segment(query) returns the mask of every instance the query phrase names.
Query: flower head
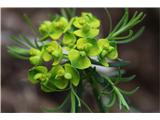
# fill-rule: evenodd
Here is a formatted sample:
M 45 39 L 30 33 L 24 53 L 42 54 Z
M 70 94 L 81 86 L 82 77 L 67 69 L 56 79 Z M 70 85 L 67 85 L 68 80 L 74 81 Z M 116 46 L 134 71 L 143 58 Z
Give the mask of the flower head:
M 98 41 L 98 45 L 99 47 L 101 52 L 100 53 L 99 57 L 98 57 L 100 62 L 101 62 L 102 65 L 107 66 L 108 66 L 108 64 L 106 60 L 106 58 L 110 59 L 111 60 L 117 59 L 118 55 L 118 53 L 116 45 L 111 45 L 107 39 L 101 39 Z
M 66 18 L 64 17 L 59 17 L 54 20 L 52 21 L 45 21 L 40 25 L 39 30 L 41 34 L 42 34 L 44 39 L 41 40 L 44 40 L 48 38 L 50 38 L 54 40 L 58 40 L 61 36 L 65 30 L 68 25 L 68 22 Z

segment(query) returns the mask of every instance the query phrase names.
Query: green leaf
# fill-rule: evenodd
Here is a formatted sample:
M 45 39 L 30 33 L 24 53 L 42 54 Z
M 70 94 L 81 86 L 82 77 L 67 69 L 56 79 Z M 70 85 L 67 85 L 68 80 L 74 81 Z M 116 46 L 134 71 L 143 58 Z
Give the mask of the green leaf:
M 44 46 L 44 48 L 51 56 L 47 56 L 50 57 L 52 56 L 53 57 L 53 64 L 51 65 L 55 65 L 59 64 L 62 59 L 63 55 L 62 49 L 61 46 L 55 41 L 53 41 L 49 43 Z
M 29 59 L 30 63 L 34 65 L 38 65 L 41 64 L 42 61 L 40 56 L 31 56 Z
M 116 95 L 113 93 L 109 102 L 106 106 L 106 107 L 110 108 L 111 107 L 115 104 L 116 100 Z
M 100 50 L 97 43 L 96 39 L 83 38 L 79 38 L 81 39 L 78 39 L 76 46 L 77 46 L 77 49 L 82 50 L 84 50 L 88 56 L 97 56 L 100 52 Z
M 13 36 L 10 37 L 11 40 L 15 41 L 16 44 L 20 46 L 23 46 L 29 48 L 31 46 L 27 45 L 23 40 L 22 41 L 19 37 Z
M 85 29 L 87 28 L 88 29 L 88 26 L 86 26 L 81 29 L 74 31 L 74 34 L 79 37 L 92 38 L 96 37 L 99 33 L 99 29 L 94 29 L 92 28 L 88 30 L 86 31 Z
M 80 79 L 79 72 L 69 64 L 65 64 L 65 71 L 66 73 L 70 73 L 72 76 L 71 80 L 70 78 L 71 83 L 75 86 L 78 86 Z
M 61 79 L 56 79 L 54 80 L 54 84 L 57 88 L 61 89 L 65 89 L 68 85 L 68 80 L 66 79 L 59 78 Z
M 68 19 L 68 16 L 66 10 L 63 8 L 61 8 L 60 11 L 63 17 L 66 17 L 64 18 Z
M 70 20 L 73 16 L 74 18 L 76 13 L 76 8 L 66 8 L 66 10 L 70 17 Z
M 51 39 L 52 38 L 53 40 L 57 40 L 61 37 L 62 33 L 61 31 L 55 31 L 54 33 L 49 35 Z
M 31 40 L 30 40 L 25 36 L 21 34 L 21 35 L 18 36 L 21 38 L 24 42 L 25 40 L 25 44 L 26 43 L 31 47 L 36 48 L 36 44 L 35 46 Z
M 54 92 L 57 90 L 55 86 L 50 87 L 46 86 L 49 84 L 45 85 L 47 84 L 43 85 L 45 84 L 41 84 L 41 89 L 42 91 L 47 93 Z M 52 85 L 53 85 L 53 84 L 52 83 Z M 50 84 L 50 86 L 51 86 L 51 85 Z
M 119 100 L 119 105 L 121 110 L 122 106 L 124 106 L 128 111 L 130 109 L 125 99 L 117 87 L 114 86 L 114 90 L 116 93 Z
M 98 41 L 98 45 L 101 51 L 104 49 L 108 49 L 110 46 L 108 39 L 99 39 Z
M 144 31 L 145 27 L 144 26 L 138 30 L 134 35 L 127 39 L 122 40 L 118 41 L 114 41 L 114 43 L 119 44 L 123 44 L 131 42 L 139 37 Z
M 28 78 L 32 84 L 35 84 L 41 82 L 37 79 L 35 79 L 35 75 L 41 73 L 42 73 L 46 74 L 48 71 L 46 67 L 42 66 L 38 66 L 34 67 L 30 69 L 29 70 L 28 74 Z
M 124 67 L 128 65 L 129 63 L 129 61 L 125 61 L 124 60 L 120 61 L 117 61 L 110 63 L 109 64 L 110 67 Z
M 88 57 L 86 56 L 82 56 L 79 51 L 78 51 L 74 49 L 73 49 L 69 52 L 68 56 L 70 61 L 73 67 L 74 66 L 76 68 L 81 69 L 85 69 L 91 66 L 91 63 Z
M 139 88 L 140 87 L 136 87 L 136 88 L 130 91 L 123 90 L 119 88 L 119 89 L 121 92 L 122 93 L 126 95 L 131 95 L 135 93 Z
M 106 56 L 108 56 L 106 57 L 112 60 L 119 58 L 118 57 L 118 52 L 116 48 L 114 46 L 113 50 L 109 51 L 109 54 L 108 52 Z
M 106 59 L 99 56 L 98 59 L 100 63 L 106 67 L 110 66 L 109 65 L 109 64 Z
M 52 73 L 52 78 L 56 79 L 55 78 L 57 75 L 57 77 L 60 76 L 64 76 L 65 70 L 64 72 L 64 68 L 60 65 L 59 65 L 52 67 L 52 69 L 50 71 L 51 75 Z
M 21 55 L 17 53 L 10 50 L 8 50 L 8 53 L 14 57 L 19 59 L 28 60 L 30 58 L 23 55 Z
M 129 31 L 128 35 L 119 37 L 112 38 L 115 40 L 118 40 L 127 39 L 132 37 L 134 32 L 132 31 L 134 30 L 129 30 Z
M 21 55 L 29 55 L 29 50 L 27 49 L 22 48 L 15 46 L 8 46 L 8 48 L 7 46 L 8 50 Z
M 52 73 L 51 77 L 52 81 L 53 81 L 55 86 L 59 89 L 65 89 L 66 88 L 68 84 L 68 80 L 64 78 L 65 71 L 63 67 L 59 65 L 54 67 L 53 67 L 51 71 L 51 75 Z
M 49 62 L 52 58 L 52 56 L 46 51 L 44 51 L 42 57 L 45 62 Z
M 53 26 L 51 21 L 45 21 L 40 25 L 39 29 L 40 33 L 44 35 L 48 35 L 52 33 L 53 31 Z
M 100 25 L 100 21 L 94 16 L 90 13 L 84 12 L 83 12 L 80 17 L 75 17 L 74 22 L 73 20 L 73 25 L 77 28 L 82 28 L 85 24 L 89 24 L 90 27 L 94 28 L 98 28 Z
M 25 13 L 24 16 L 23 16 L 26 23 L 27 23 L 31 30 L 34 36 L 37 36 L 37 31 L 33 25 L 31 20 Z
M 100 25 L 100 21 L 94 16 L 90 13 L 85 12 L 84 11 L 81 15 L 84 20 L 85 18 L 85 23 L 86 21 L 89 25 L 90 23 L 90 26 L 94 28 L 98 28 Z
M 137 13 L 133 15 L 133 16 L 129 21 L 128 19 L 128 12 L 126 16 L 127 16 L 124 20 L 123 19 L 124 25 L 123 23 L 119 29 L 117 29 L 117 31 L 112 32 L 108 37 L 108 39 L 113 40 L 113 38 L 114 38 L 127 31 L 130 30 L 136 25 L 142 21 L 145 17 L 146 16 L 142 13 L 144 12 L 140 12 L 138 15 Z M 129 41 L 128 39 L 127 41 Z M 132 41 L 132 38 L 131 39 Z
M 125 12 L 123 16 L 119 21 L 118 23 L 114 28 L 107 38 L 110 40 L 110 36 L 112 36 L 112 34 L 118 30 L 121 26 L 123 23 L 124 25 L 124 20 L 125 22 L 128 18 L 128 9 L 125 9 Z
M 42 57 L 41 59 L 42 53 L 39 49 L 32 48 L 29 50 L 29 54 L 31 55 L 29 58 L 30 63 L 34 65 L 38 65 L 42 63 Z
M 42 39 L 40 40 L 45 40 L 48 38 L 45 36 L 48 36 L 54 40 L 58 40 L 61 36 L 68 25 L 68 22 L 66 18 L 64 17 L 58 17 L 58 18 L 52 21 L 53 22 L 49 21 L 45 21 L 40 25 L 39 30 L 43 35 L 44 38 L 44 35 L 46 39 Z
M 68 32 L 64 34 L 64 38 L 63 39 L 62 44 L 71 48 L 73 47 L 76 41 L 76 38 L 74 34 L 70 32 Z
M 118 78 L 120 77 L 112 78 L 116 81 L 123 82 L 128 82 L 132 80 L 137 76 L 135 75 L 133 75 L 128 77 L 124 77 Z

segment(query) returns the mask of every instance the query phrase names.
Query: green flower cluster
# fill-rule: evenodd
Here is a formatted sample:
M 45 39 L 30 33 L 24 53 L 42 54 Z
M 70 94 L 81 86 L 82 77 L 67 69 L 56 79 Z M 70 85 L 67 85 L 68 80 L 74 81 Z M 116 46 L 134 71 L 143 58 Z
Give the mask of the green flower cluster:
M 29 80 L 34 84 L 40 83 L 42 90 L 46 92 L 53 92 L 59 90 L 64 90 L 69 84 L 69 82 L 75 86 L 78 86 L 80 80 L 80 76 L 78 70 L 79 69 L 83 70 L 92 66 L 91 57 L 98 58 L 99 62 L 104 66 L 109 66 L 106 59 L 115 60 L 118 56 L 117 48 L 116 44 L 111 43 L 106 39 L 97 39 L 100 29 L 100 20 L 94 16 L 90 13 L 83 12 L 80 16 L 73 17 L 69 22 L 65 17 L 59 17 L 61 16 L 56 17 L 51 21 L 45 21 L 40 25 L 39 30 L 42 36 L 40 40 L 42 44 L 39 49 L 37 48 L 31 48 L 29 51 L 30 58 L 29 56 L 29 62 L 35 66 L 29 70 Z M 46 61 L 47 62 L 52 64 L 50 70 L 45 66 Z
M 100 38 L 100 28 L 102 24 L 98 18 L 94 16 L 90 13 L 83 12 L 80 16 L 75 16 L 75 8 L 64 8 L 60 9 L 61 15 L 52 16 L 51 20 L 44 21 L 39 27 L 38 30 L 33 26 L 31 20 L 26 16 L 24 16 L 26 21 L 31 29 L 35 39 L 34 41 L 21 34 L 17 37 L 12 35 L 12 39 L 16 42 L 17 46 L 9 46 L 8 51 L 11 55 L 17 58 L 29 61 L 33 66 L 28 72 L 28 78 L 31 83 L 40 85 L 41 89 L 45 92 L 67 91 L 67 95 L 62 104 L 56 108 L 46 109 L 46 111 L 51 112 L 55 112 L 63 109 L 70 104 L 71 112 L 80 112 L 82 107 L 85 107 L 88 111 L 93 112 L 90 108 L 83 100 L 83 95 L 81 94 L 85 92 L 85 86 L 89 84 L 92 88 L 92 92 L 99 108 L 100 112 L 106 112 L 114 105 L 116 101 L 118 101 L 120 110 L 122 107 L 126 110 L 129 110 L 130 108 L 125 97 L 127 95 L 131 95 L 139 89 L 139 87 L 137 87 L 131 91 L 127 91 L 120 88 L 118 84 L 124 82 L 128 82 L 134 79 L 136 75 L 128 76 L 125 75 L 126 71 L 121 68 L 128 66 L 129 62 L 120 58 L 118 55 L 117 45 L 129 43 L 138 38 L 144 31 L 145 27 L 143 26 L 138 30 L 134 31 L 133 27 L 142 22 L 146 15 L 142 12 L 139 13 L 136 11 L 131 18 L 129 14 L 127 7 L 124 14 L 117 24 L 112 28 L 112 19 L 107 9 L 104 9 L 109 18 L 109 30 L 108 34 L 104 34 L 104 38 Z M 105 67 L 113 67 L 115 68 L 112 74 L 106 75 L 108 74 L 98 73 L 96 64 Z M 106 98 L 110 100 L 108 102 L 106 105 Z

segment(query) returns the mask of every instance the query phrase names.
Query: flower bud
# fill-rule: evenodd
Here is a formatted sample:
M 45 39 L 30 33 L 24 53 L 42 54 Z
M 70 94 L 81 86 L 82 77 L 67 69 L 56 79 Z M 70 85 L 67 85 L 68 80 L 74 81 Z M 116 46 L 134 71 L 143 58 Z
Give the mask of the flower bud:
M 72 79 L 72 75 L 69 73 L 65 73 L 64 77 L 67 79 Z

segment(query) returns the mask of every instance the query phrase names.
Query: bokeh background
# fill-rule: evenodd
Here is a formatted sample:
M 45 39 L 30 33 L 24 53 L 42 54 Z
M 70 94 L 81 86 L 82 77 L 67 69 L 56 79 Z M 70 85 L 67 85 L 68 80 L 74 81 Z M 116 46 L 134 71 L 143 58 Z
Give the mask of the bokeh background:
M 44 106 L 53 107 L 62 102 L 64 97 L 65 93 L 58 93 L 46 94 L 41 91 L 38 87 L 33 85 L 28 82 L 27 77 L 27 71 L 31 66 L 28 62 L 21 60 L 16 59 L 10 56 L 7 52 L 6 46 L 13 44 L 10 39 L 10 35 L 17 35 L 21 33 L 25 33 L 29 37 L 33 37 L 31 32 L 27 25 L 24 21 L 22 15 L 26 14 L 30 17 L 34 25 L 38 27 L 40 23 L 44 20 L 49 19 L 49 14 L 55 14 L 60 12 L 60 9 L 56 8 L 18 8 L 1 8 L 1 29 L 2 27 L 1 36 L 2 34 L 1 43 L 1 94 L 2 92 L 1 101 L 1 112 L 42 112 L 42 107 Z M 133 42 L 128 44 L 120 45 L 119 48 L 120 57 L 131 62 L 129 66 L 125 68 L 129 74 L 135 74 L 137 75 L 136 79 L 129 83 L 122 85 L 124 89 L 132 88 L 136 86 L 140 86 L 140 90 L 133 95 L 129 97 L 130 104 L 133 106 L 130 112 L 160 112 L 159 97 L 160 97 L 159 80 L 159 49 L 159 35 L 160 21 L 159 17 L 160 13 L 158 8 L 144 8 L 130 8 L 128 12 L 132 15 L 136 10 L 142 11 L 147 15 L 145 19 L 141 24 L 136 27 L 136 30 L 139 26 L 146 25 L 146 29 L 143 35 Z M 102 21 L 103 25 L 101 29 L 101 35 L 104 36 L 106 35 L 109 27 L 108 17 L 107 17 L 103 8 L 78 8 L 76 14 L 79 15 L 83 11 L 87 11 L 91 12 L 95 15 Z M 113 26 L 117 23 L 123 14 L 124 9 L 120 8 L 109 8 L 110 13 L 112 17 L 113 22 Z M 87 91 L 86 96 L 86 100 L 90 103 L 91 109 L 92 107 L 96 113 L 97 110 L 94 99 L 91 93 Z M 125 112 L 119 110 L 117 105 L 115 105 L 110 112 Z

